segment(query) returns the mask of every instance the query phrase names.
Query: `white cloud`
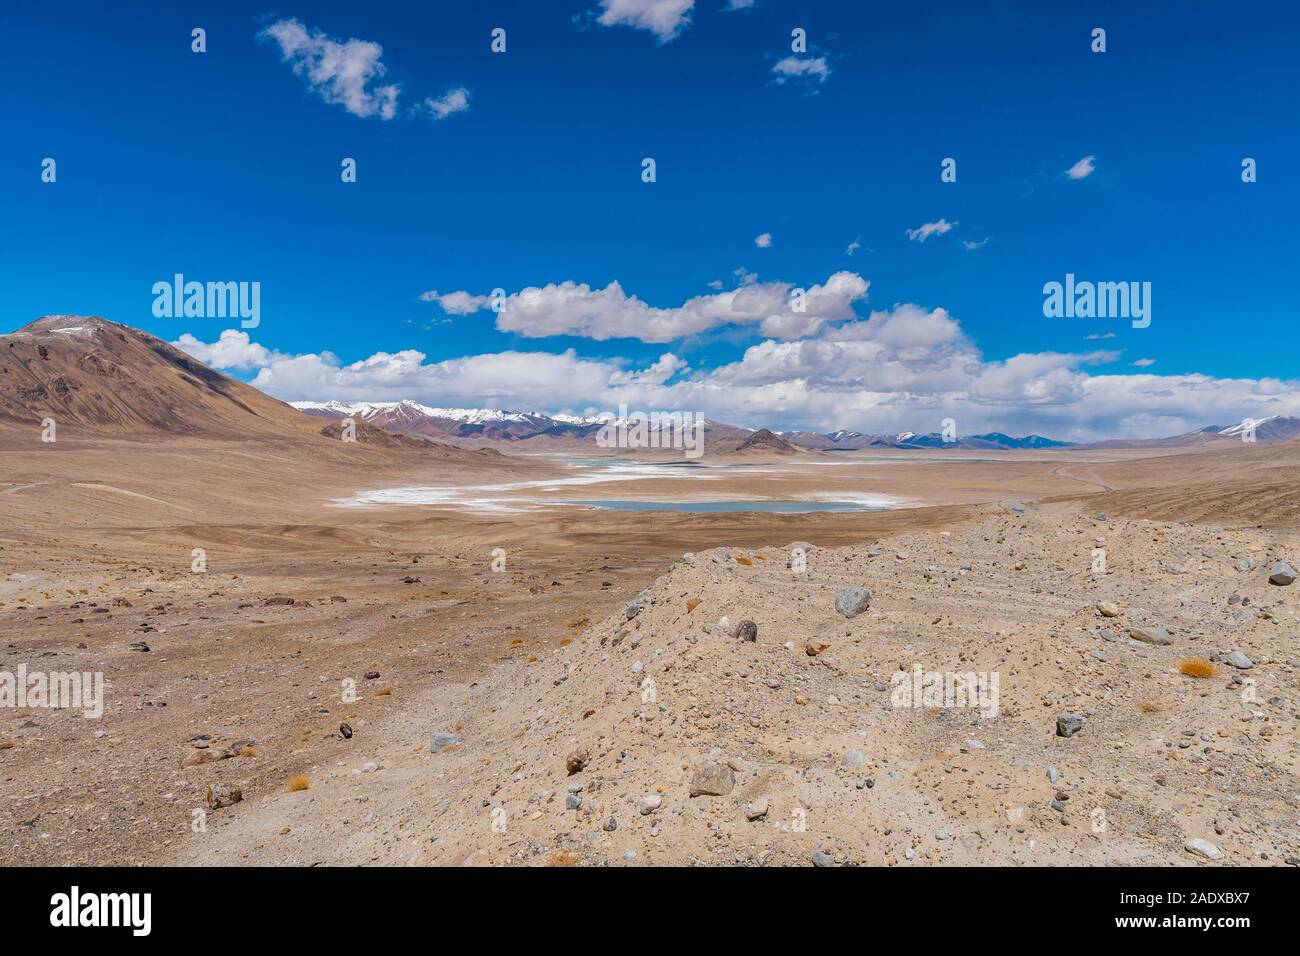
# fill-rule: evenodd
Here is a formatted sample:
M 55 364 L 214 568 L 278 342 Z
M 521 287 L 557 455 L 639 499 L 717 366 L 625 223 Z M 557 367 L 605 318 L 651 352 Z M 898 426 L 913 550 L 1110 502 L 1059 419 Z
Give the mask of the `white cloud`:
M 663 42 L 668 42 L 680 34 L 690 23 L 694 0 L 600 0 L 601 12 L 597 19 L 600 24 L 607 26 L 623 25 L 652 32 Z
M 475 296 L 463 291 L 441 294 L 434 289 L 423 293 L 419 296 L 420 300 L 426 302 L 436 302 L 445 313 L 456 315 L 468 315 L 488 306 L 490 300 L 488 296 Z
M 754 241 L 755 245 L 760 248 L 769 248 L 772 244 L 773 238 L 770 233 L 765 232 L 757 236 Z
M 728 0 L 727 5 L 722 9 L 726 12 L 728 12 L 751 9 L 755 6 L 755 0 Z
M 907 229 L 906 234 L 909 240 L 923 242 L 932 235 L 941 235 L 945 234 L 958 224 L 957 222 L 949 223 L 943 218 L 935 222 L 926 223 L 915 229 Z
M 450 90 L 439 98 L 425 98 L 424 107 L 435 120 L 441 120 L 457 112 L 469 110 L 469 91 L 463 87 L 458 87 Z
M 378 43 L 356 39 L 339 41 L 316 29 L 310 29 L 296 19 L 282 19 L 265 28 L 258 37 L 275 41 L 279 46 L 284 61 L 292 64 L 294 72 L 306 79 L 310 88 L 328 103 L 341 105 L 349 112 L 359 117 L 378 116 L 385 121 L 394 117 L 400 88 L 394 84 L 379 85 L 377 81 L 388 71 L 380 59 L 383 49 Z
M 987 237 L 981 241 L 963 240 L 963 247 L 968 251 L 973 251 L 983 248 L 989 242 L 989 238 Z
M 234 329 L 222 330 L 216 342 L 205 344 L 189 333 L 182 334 L 179 339 L 171 344 L 214 368 L 246 371 L 267 366 L 290 357 L 252 342 L 247 332 Z
M 1112 339 L 1117 337 L 1116 333 L 1112 332 L 1107 332 L 1105 333 L 1093 333 L 1085 336 L 1085 340 L 1099 340 Z
M 583 359 L 571 349 L 561 353 L 508 351 L 429 362 L 420 351 L 382 352 L 346 365 L 330 353 L 289 356 L 249 341 L 246 331 L 226 330 L 214 344 L 203 343 L 187 333 L 174 344 L 217 368 L 257 370 L 253 384 L 284 400 L 418 400 L 434 406 L 483 406 L 550 411 L 593 408 L 613 411 L 622 402 L 634 408 L 697 411 L 723 422 L 828 431 L 843 427 L 869 432 L 938 431 L 944 417 L 955 417 L 962 433 L 1000 431 L 1082 441 L 1113 437 L 1157 437 L 1222 423 L 1277 414 L 1300 416 L 1300 382 L 1275 379 L 1218 379 L 1203 375 L 1093 374 L 1088 368 L 1117 360 L 1117 352 L 1028 353 L 987 361 L 948 311 L 906 304 L 834 325 L 824 324 L 804 338 L 781 341 L 770 337 L 748 348 L 738 360 L 713 369 L 692 371 L 683 359 L 669 351 L 641 369 L 615 358 Z
M 737 289 L 694 297 L 674 308 L 657 308 L 626 292 L 616 280 L 602 289 L 568 280 L 539 287 L 529 287 L 506 296 L 495 323 L 498 330 L 532 338 L 565 335 L 595 339 L 630 338 L 662 343 L 728 325 L 756 325 L 761 334 L 783 339 L 808 336 L 829 322 L 854 318 L 852 304 L 867 297 L 868 283 L 855 273 L 839 272 L 805 290 L 803 312 L 792 308 L 791 282 L 758 282 L 755 275 L 737 269 L 741 284 Z M 467 312 L 486 306 L 486 298 L 463 292 L 447 294 L 427 293 L 442 303 L 446 300 L 464 304 Z
M 1095 155 L 1089 155 L 1080 159 L 1067 170 L 1063 174 L 1072 180 L 1079 180 L 1089 177 L 1095 170 Z
M 861 247 L 860 237 L 852 241 L 845 249 L 845 255 L 852 256 L 855 251 Z
M 812 57 L 787 56 L 776 63 L 771 70 L 777 76 L 776 83 L 784 83 L 792 79 L 799 79 L 820 85 L 825 82 L 831 72 L 828 62 L 824 56 Z
M 1131 363 L 1133 366 L 1141 368 L 1146 368 L 1156 364 L 1156 360 L 1151 358 L 1140 358 Z

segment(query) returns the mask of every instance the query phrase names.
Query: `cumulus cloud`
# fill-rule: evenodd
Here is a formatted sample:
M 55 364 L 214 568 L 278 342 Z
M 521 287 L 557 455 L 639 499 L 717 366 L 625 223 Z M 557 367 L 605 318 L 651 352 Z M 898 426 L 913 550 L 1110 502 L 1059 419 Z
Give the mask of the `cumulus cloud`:
M 923 242 L 932 235 L 942 235 L 948 233 L 958 222 L 948 223 L 944 218 L 935 222 L 925 223 L 914 229 L 907 229 L 906 234 L 909 240 Z
M 234 329 L 225 329 L 216 341 L 207 345 L 189 333 L 182 334 L 179 339 L 171 344 L 215 369 L 246 371 L 267 366 L 275 362 L 285 360 L 288 356 L 252 342 L 247 332 Z
M 278 20 L 260 32 L 258 37 L 278 43 L 284 62 L 291 63 L 294 72 L 306 80 L 309 87 L 328 103 L 341 105 L 350 113 L 359 117 L 378 116 L 385 121 L 395 116 L 399 87 L 394 84 L 378 84 L 388 70 L 381 61 L 382 48 L 378 43 L 357 39 L 335 40 L 319 29 L 310 29 L 295 18 Z
M 469 91 L 463 87 L 458 87 L 450 90 L 439 98 L 426 98 L 423 105 L 426 111 L 436 120 L 441 120 L 455 113 L 469 109 Z
M 792 80 L 800 80 L 819 85 L 827 80 L 832 70 L 824 56 L 786 56 L 775 64 L 772 69 L 778 84 L 783 84 Z
M 596 18 L 601 25 L 608 26 L 622 25 L 649 31 L 655 34 L 661 42 L 668 42 L 680 34 L 690 23 L 694 0 L 600 0 L 601 13 Z
M 773 238 L 771 233 L 766 232 L 757 236 L 754 241 L 755 245 L 760 248 L 769 248 L 772 244 Z
M 1025 353 L 989 360 L 948 310 L 905 303 L 858 317 L 852 306 L 866 298 L 867 281 L 851 273 L 837 273 L 809 294 L 808 314 L 779 311 L 771 324 L 767 306 L 783 297 L 783 284 L 765 284 L 689 301 L 677 309 L 655 309 L 626 294 L 614 283 L 602 290 L 566 283 L 526 291 L 539 299 L 522 313 L 534 334 L 613 333 L 654 341 L 656 335 L 736 320 L 770 327 L 735 360 L 714 368 L 694 369 L 674 350 L 637 364 L 615 357 L 585 358 L 571 348 L 559 353 L 507 351 L 430 362 L 420 351 L 381 352 L 348 364 L 329 353 L 288 355 L 250 341 L 247 331 L 228 330 L 207 344 L 187 332 L 174 344 L 214 367 L 253 374 L 252 384 L 284 400 L 417 400 L 430 404 L 558 411 L 629 408 L 698 411 L 720 422 L 825 431 L 846 427 L 866 432 L 938 431 L 944 418 L 952 416 L 963 434 L 998 431 L 1084 441 L 1115 437 L 1159 437 L 1222 423 L 1277 414 L 1300 416 L 1300 381 L 1153 374 L 1142 369 L 1099 375 L 1096 368 L 1118 361 L 1118 351 Z
M 1095 170 L 1095 155 L 1088 155 L 1079 160 L 1063 173 L 1071 180 L 1079 180 L 1089 177 Z
M 431 290 L 420 294 L 420 300 L 426 302 L 436 302 L 445 313 L 455 315 L 467 315 L 478 311 L 490 305 L 490 298 L 486 296 L 475 296 L 463 291 L 441 294 L 436 290 Z
M 786 282 L 762 282 L 743 270 L 738 270 L 739 288 L 695 297 L 676 307 L 658 308 L 628 294 L 616 280 L 601 289 L 569 280 L 540 287 L 529 287 L 506 296 L 496 319 L 497 330 L 534 338 L 563 335 L 594 339 L 633 338 L 646 342 L 664 343 L 727 325 L 754 325 L 762 335 L 783 339 L 808 336 L 827 323 L 854 318 L 852 304 L 866 298 L 869 283 L 854 273 L 839 272 L 804 290 L 800 309 L 793 284 Z M 449 301 L 464 307 L 460 314 L 486 307 L 488 298 L 461 291 L 440 296 L 437 292 L 424 294 L 444 305 Z

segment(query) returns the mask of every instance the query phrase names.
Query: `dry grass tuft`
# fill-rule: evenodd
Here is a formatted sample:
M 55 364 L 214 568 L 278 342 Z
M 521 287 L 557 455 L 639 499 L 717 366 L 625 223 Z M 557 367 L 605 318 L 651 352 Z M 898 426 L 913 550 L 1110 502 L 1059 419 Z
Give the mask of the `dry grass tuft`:
M 0 742 L 0 750 L 6 750 L 14 748 L 16 742 L 12 740 L 4 740 Z
M 310 785 L 309 777 L 305 775 L 300 774 L 293 777 L 288 781 L 287 788 L 287 792 L 297 792 L 309 789 Z
M 1140 702 L 1140 709 L 1145 713 L 1155 713 L 1162 710 L 1162 704 L 1156 701 L 1151 701 L 1149 700 Z
M 747 566 L 752 566 L 754 562 L 748 557 L 739 555 L 734 558 L 737 563 Z
M 376 696 L 387 696 L 392 694 L 394 689 L 392 685 L 389 685 L 376 692 Z
M 590 622 L 588 617 L 577 617 L 566 622 L 566 627 L 573 629 L 588 626 Z
M 526 642 L 521 638 L 516 638 L 511 640 L 510 644 L 511 648 L 521 646 Z
M 238 751 L 238 755 L 242 757 L 255 757 L 258 755 L 258 751 L 252 746 L 245 746 Z
M 702 603 L 700 598 L 691 598 L 686 601 L 686 607 L 689 614 L 692 611 Z
M 557 851 L 547 860 L 546 867 L 577 867 L 579 863 L 579 856 L 568 851 Z
M 1179 663 L 1179 670 L 1183 675 L 1199 678 L 1212 678 L 1218 674 L 1218 668 L 1210 661 L 1204 658 L 1188 658 Z

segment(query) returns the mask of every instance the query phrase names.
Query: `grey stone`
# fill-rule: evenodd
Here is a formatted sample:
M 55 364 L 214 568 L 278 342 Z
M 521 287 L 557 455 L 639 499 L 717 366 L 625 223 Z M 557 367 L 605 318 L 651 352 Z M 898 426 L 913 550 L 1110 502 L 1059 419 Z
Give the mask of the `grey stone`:
M 436 732 L 431 736 L 430 743 L 430 747 L 431 751 L 436 752 L 440 751 L 449 746 L 460 743 L 461 739 L 456 734 L 448 732 Z
M 214 810 L 231 806 L 235 803 L 242 801 L 242 793 L 240 789 L 230 784 L 221 783 L 210 786 L 207 793 L 207 802 L 209 807 Z
M 1152 645 L 1165 646 L 1172 643 L 1172 639 L 1164 627 L 1133 626 L 1130 630 L 1130 636 L 1135 640 Z
M 865 587 L 854 586 L 842 589 L 836 593 L 835 604 L 836 610 L 843 615 L 850 618 L 857 616 L 868 609 L 871 595 Z
M 1249 669 L 1254 667 L 1254 662 L 1241 651 L 1236 650 L 1227 655 L 1226 662 L 1230 665 L 1239 669 Z
M 1217 860 L 1221 858 L 1222 852 L 1216 845 L 1202 838 L 1191 838 L 1186 842 L 1185 847 L 1187 851 L 1204 857 L 1211 860 Z
M 834 859 L 832 855 L 823 851 L 818 851 L 812 855 L 812 863 L 814 867 L 834 867 Z
M 741 620 L 732 631 L 732 637 L 738 639 L 744 642 L 757 642 L 758 630 L 756 623 L 750 620 Z
M 1023 515 L 1026 509 L 1020 501 L 1014 499 L 1011 499 L 1001 502 L 1002 507 L 1018 515 Z
M 1064 737 L 1070 737 L 1081 731 L 1085 723 L 1085 718 L 1079 715 L 1072 715 L 1066 714 L 1057 716 L 1056 725 L 1056 730 L 1057 736 Z
M 1269 581 L 1272 585 L 1284 586 L 1288 586 L 1296 581 L 1296 576 L 1295 572 L 1290 565 L 1283 561 L 1278 561 L 1271 567 Z

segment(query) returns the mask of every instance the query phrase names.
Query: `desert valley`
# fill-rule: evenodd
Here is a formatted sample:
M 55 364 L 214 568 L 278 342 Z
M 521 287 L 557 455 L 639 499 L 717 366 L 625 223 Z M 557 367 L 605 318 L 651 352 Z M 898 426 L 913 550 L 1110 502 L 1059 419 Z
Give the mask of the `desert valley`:
M 814 436 L 708 423 L 703 456 L 596 447 L 588 421 L 388 405 L 284 404 L 142 332 L 95 317 L 49 316 L 0 339 L 0 672 L 103 673 L 102 716 L 40 706 L 0 708 L 0 822 L 11 864 L 173 864 L 846 865 L 1123 863 L 1280 866 L 1300 863 L 1297 667 L 1300 421 L 1272 419 L 1245 443 L 1229 423 L 1168 440 L 1077 446 L 985 436 L 950 448 L 912 436 Z M 977 675 L 978 701 L 953 696 L 951 675 Z

